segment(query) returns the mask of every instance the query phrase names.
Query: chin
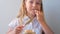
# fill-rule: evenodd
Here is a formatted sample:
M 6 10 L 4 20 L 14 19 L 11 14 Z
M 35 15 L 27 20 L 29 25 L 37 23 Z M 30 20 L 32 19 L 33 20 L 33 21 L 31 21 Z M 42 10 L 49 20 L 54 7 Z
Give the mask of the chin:
M 36 15 L 33 15 L 33 17 L 36 17 Z

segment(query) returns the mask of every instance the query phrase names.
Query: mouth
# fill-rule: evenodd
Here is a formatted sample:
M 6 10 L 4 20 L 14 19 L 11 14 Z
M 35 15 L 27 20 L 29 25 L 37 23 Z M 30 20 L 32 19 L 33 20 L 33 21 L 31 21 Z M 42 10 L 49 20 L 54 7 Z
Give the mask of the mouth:
M 36 18 L 36 13 L 35 16 Z
M 38 9 L 32 9 L 34 12 L 35 10 L 40 11 Z
M 38 9 L 32 9 L 34 11 Z
M 38 9 L 32 9 L 32 11 L 34 15 L 35 18 L 36 16 L 35 11 Z

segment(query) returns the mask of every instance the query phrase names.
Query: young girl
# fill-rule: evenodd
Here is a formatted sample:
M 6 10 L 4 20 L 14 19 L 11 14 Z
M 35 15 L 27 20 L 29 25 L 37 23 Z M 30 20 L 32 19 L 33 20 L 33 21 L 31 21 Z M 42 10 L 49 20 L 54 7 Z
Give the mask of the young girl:
M 12 21 L 9 25 L 9 29 L 7 33 L 8 34 L 25 34 L 23 32 L 26 30 L 33 29 L 36 34 L 43 34 L 42 32 L 44 32 L 44 34 L 49 34 L 54 34 L 52 30 L 49 28 L 44 19 L 43 11 L 42 6 L 42 0 L 23 0 L 22 6 L 18 15 L 17 18 Z M 20 25 L 22 24 L 27 24 L 25 25 Z M 29 22 L 28 23 L 28 24 L 25 23 Z M 28 20 L 29 20 L 29 21 L 28 22 Z

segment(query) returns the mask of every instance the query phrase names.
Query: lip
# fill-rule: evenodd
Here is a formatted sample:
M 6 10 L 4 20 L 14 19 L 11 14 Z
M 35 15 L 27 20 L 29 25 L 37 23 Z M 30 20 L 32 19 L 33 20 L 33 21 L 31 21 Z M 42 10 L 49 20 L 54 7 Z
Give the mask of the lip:
M 35 14 L 35 10 L 38 10 L 36 9 L 32 9 L 32 10 Z
M 40 10 L 35 8 L 34 8 L 31 10 Z
M 34 10 L 38 10 L 36 9 L 31 9 Z

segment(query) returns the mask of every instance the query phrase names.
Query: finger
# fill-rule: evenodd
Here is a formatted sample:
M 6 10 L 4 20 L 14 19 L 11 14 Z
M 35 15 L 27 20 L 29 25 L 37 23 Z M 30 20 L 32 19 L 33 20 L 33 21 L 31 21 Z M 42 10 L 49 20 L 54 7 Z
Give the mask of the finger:
M 18 26 L 14 29 L 16 30 L 20 30 L 23 29 L 23 26 Z
M 22 28 L 25 26 L 23 25 L 21 26 L 19 27 Z
M 24 28 L 17 28 L 17 30 L 22 30 Z
M 35 10 L 35 14 L 38 16 L 40 12 L 40 11 Z
M 43 15 L 43 12 L 39 11 L 37 11 L 37 15 Z
M 19 32 L 23 30 L 22 28 L 17 28 L 16 31 Z
M 18 32 L 18 33 L 22 31 L 24 29 L 17 28 L 16 32 Z
M 23 25 L 19 26 L 16 27 L 18 28 L 23 28 L 25 26 Z

